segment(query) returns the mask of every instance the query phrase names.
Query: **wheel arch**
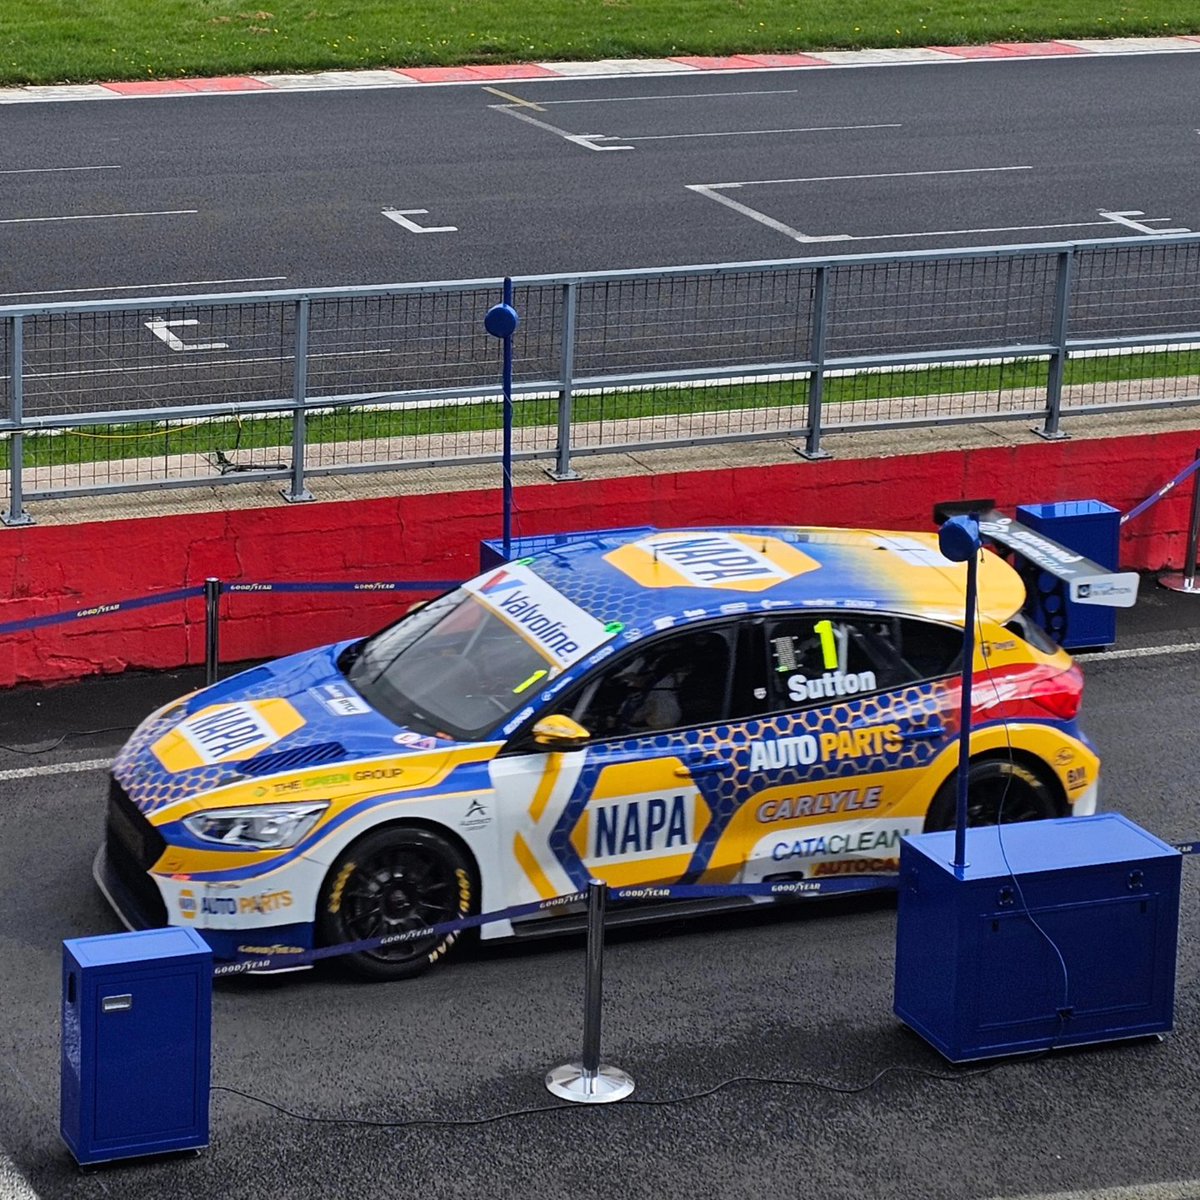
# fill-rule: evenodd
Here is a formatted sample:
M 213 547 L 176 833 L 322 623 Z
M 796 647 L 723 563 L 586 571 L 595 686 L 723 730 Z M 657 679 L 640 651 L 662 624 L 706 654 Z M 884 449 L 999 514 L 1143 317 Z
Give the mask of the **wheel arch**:
M 1015 746 L 1010 748 L 1004 747 L 992 747 L 973 754 L 969 760 L 969 766 L 990 761 L 1006 762 L 1021 766 L 1032 772 L 1051 792 L 1059 816 L 1069 816 L 1071 811 L 1065 788 L 1060 778 L 1042 758 L 1028 750 Z M 936 787 L 925 815 L 925 829 L 929 829 L 929 817 L 942 790 L 953 785 L 958 773 L 958 761 L 955 755 L 949 770 Z
M 394 828 L 419 828 L 435 834 L 449 842 L 463 855 L 472 871 L 475 897 L 480 895 L 481 875 L 478 857 L 469 844 L 459 833 L 443 823 L 426 817 L 414 816 L 400 816 L 372 825 L 362 830 L 340 850 L 325 872 L 322 882 L 322 888 L 338 862 L 358 844 L 367 837 Z

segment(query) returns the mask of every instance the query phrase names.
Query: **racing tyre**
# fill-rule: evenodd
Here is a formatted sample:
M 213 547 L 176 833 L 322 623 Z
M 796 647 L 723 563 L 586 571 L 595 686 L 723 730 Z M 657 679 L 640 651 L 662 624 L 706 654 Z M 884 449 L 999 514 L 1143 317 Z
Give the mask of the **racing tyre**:
M 470 915 L 477 890 L 473 871 L 463 852 L 447 839 L 425 828 L 394 826 L 366 834 L 342 853 L 325 880 L 319 900 L 317 929 L 320 945 L 330 945 L 410 932 Z M 372 980 L 397 980 L 419 975 L 445 956 L 459 936 L 453 933 L 439 937 L 421 937 L 340 958 L 350 971 Z
M 968 777 L 968 825 L 972 827 L 1005 823 L 1053 818 L 1061 815 L 1055 794 L 1042 777 L 1025 764 L 1004 759 L 989 758 L 970 762 Z M 956 824 L 957 776 L 956 771 L 942 785 L 929 808 L 925 824 L 925 832 L 952 829 Z

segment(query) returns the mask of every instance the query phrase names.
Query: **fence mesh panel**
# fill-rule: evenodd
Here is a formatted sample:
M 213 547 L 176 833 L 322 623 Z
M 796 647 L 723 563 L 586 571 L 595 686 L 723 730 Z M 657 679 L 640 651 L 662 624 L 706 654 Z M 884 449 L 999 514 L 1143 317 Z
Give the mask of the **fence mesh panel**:
M 551 457 L 558 451 L 559 406 L 571 362 L 571 446 L 583 452 L 720 440 L 802 436 L 810 426 L 811 362 L 824 353 L 822 428 L 1036 417 L 1045 411 L 1057 297 L 1064 264 L 1070 264 L 1062 411 L 1139 404 L 1200 404 L 1200 240 L 1200 236 L 917 255 L 877 256 L 513 281 L 521 323 L 513 340 L 517 453 Z M 12 418 L 14 315 L 23 317 L 24 417 L 57 428 L 29 428 L 24 438 L 25 489 L 31 495 L 255 478 L 291 471 L 298 315 L 307 307 L 305 466 L 316 474 L 500 457 L 502 344 L 484 331 L 484 315 L 502 296 L 501 281 L 165 300 L 148 305 L 70 304 L 0 310 L 0 419 Z M 1170 337 L 1148 345 L 1096 345 L 1097 340 Z M 0 464 L 11 463 L 12 442 L 0 439 Z M 824 295 L 824 339 L 815 340 Z

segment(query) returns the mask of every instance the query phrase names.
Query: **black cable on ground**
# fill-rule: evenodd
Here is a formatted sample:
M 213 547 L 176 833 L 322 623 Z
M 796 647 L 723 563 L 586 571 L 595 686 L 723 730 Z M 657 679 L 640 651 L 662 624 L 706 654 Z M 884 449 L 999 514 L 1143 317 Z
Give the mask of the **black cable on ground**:
M 734 1085 L 755 1084 L 780 1087 L 807 1087 L 842 1095 L 854 1095 L 870 1090 L 889 1074 L 908 1074 L 945 1082 L 959 1083 L 992 1073 L 1004 1065 L 1031 1061 L 1044 1055 L 1044 1051 L 1033 1055 L 1017 1057 L 982 1068 L 950 1074 L 918 1067 L 888 1066 L 863 1084 L 841 1084 L 812 1079 L 797 1079 L 744 1075 L 725 1080 L 704 1091 L 666 1098 L 631 1098 L 620 1101 L 619 1106 L 663 1107 L 702 1100 Z M 358 1118 L 330 1117 L 299 1113 L 274 1102 L 242 1090 L 224 1085 L 212 1085 L 212 1092 L 225 1092 L 254 1102 L 295 1120 L 313 1123 L 385 1129 L 398 1129 L 422 1127 L 476 1127 L 520 1117 L 580 1110 L 581 1106 L 567 1102 L 505 1111 L 491 1116 L 465 1119 L 437 1118 L 421 1118 L 392 1121 L 382 1121 Z
M 68 738 L 75 737 L 90 736 L 113 732 L 128 732 L 135 726 L 120 726 L 86 730 L 71 730 L 64 733 L 56 739 L 47 744 L 31 748 L 0 744 L 0 750 L 18 754 L 33 755 L 47 753 L 61 746 Z

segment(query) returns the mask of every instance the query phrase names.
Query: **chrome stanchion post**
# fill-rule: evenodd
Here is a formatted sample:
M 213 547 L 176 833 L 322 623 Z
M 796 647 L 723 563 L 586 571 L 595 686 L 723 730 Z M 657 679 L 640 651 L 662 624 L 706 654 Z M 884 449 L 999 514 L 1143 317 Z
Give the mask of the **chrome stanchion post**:
M 221 582 L 218 578 L 210 577 L 205 580 L 204 590 L 205 608 L 205 686 L 210 686 L 216 682 L 219 659 L 219 604 L 221 592 Z
M 1193 474 L 1193 488 L 1186 555 L 1183 572 L 1166 574 L 1160 577 L 1159 581 L 1161 585 L 1175 591 L 1187 593 L 1197 593 L 1200 589 L 1196 585 L 1197 563 L 1198 549 L 1200 549 L 1200 470 Z M 1197 450 L 1195 457 L 1200 460 L 1200 450 Z
M 633 1079 L 618 1067 L 600 1063 L 603 987 L 604 916 L 607 896 L 607 883 L 590 879 L 587 890 L 587 947 L 586 954 L 584 1036 L 582 1061 L 561 1065 L 546 1075 L 546 1086 L 552 1094 L 571 1102 L 596 1104 L 618 1101 L 630 1095 L 635 1087 Z

